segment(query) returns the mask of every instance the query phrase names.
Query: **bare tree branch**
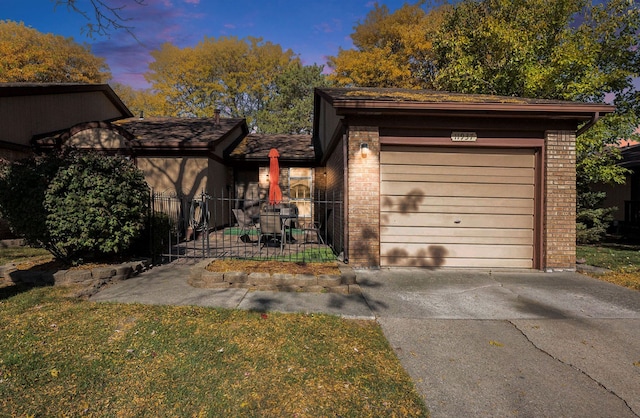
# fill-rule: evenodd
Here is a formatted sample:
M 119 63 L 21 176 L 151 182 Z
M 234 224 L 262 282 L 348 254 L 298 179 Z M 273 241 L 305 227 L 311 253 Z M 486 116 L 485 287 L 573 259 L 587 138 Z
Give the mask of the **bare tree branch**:
M 123 4 L 119 6 L 112 6 L 105 0 L 89 0 L 93 10 L 84 10 L 77 4 L 79 0 L 51 0 L 55 2 L 54 9 L 60 6 L 66 7 L 70 11 L 79 14 L 85 18 L 88 22 L 82 30 L 82 33 L 86 33 L 91 39 L 95 36 L 104 36 L 109 37 L 113 31 L 124 30 L 132 36 L 137 39 L 133 32 L 134 26 L 128 24 L 132 19 L 124 17 L 123 12 L 126 8 L 128 4 Z M 132 3 L 143 6 L 146 6 L 145 0 L 126 0 Z

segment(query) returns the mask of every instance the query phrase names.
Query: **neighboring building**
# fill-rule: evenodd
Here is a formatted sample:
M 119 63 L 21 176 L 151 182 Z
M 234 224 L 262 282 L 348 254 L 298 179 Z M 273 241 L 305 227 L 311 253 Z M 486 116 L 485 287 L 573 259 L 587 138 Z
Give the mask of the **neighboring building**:
M 624 184 L 600 185 L 597 189 L 606 192 L 606 198 L 602 205 L 604 207 L 615 207 L 616 209 L 613 213 L 614 220 L 613 225 L 615 232 L 622 233 L 631 237 L 637 238 L 640 231 L 640 143 L 629 141 L 621 141 L 621 151 L 622 159 L 618 164 L 632 171 L 627 176 Z
M 15 160 L 32 154 L 31 140 L 34 136 L 65 130 L 80 123 L 95 121 L 109 122 L 133 116 L 132 114 L 108 85 L 68 84 L 0 83 L 0 158 Z
M 224 190 L 227 198 L 232 186 L 229 170 L 223 158 L 224 149 L 248 135 L 247 125 L 244 119 L 187 118 L 132 118 L 113 123 L 83 123 L 53 135 L 45 135 L 34 138 L 33 145 L 35 149 L 41 152 L 56 148 L 72 147 L 78 149 L 96 150 L 113 155 L 124 155 L 132 159 L 141 170 L 153 192 L 164 195 L 193 197 L 205 193 L 212 195 Z M 222 223 L 229 223 L 229 215 L 216 218 Z
M 338 190 L 346 196 L 342 224 L 345 256 L 352 265 L 361 267 L 394 266 L 555 269 L 575 269 L 575 139 L 580 125 L 586 122 L 582 132 L 601 116 L 614 111 L 614 106 L 479 95 L 466 95 L 427 91 L 361 88 L 315 90 L 314 139 L 320 165 L 326 167 L 328 190 Z

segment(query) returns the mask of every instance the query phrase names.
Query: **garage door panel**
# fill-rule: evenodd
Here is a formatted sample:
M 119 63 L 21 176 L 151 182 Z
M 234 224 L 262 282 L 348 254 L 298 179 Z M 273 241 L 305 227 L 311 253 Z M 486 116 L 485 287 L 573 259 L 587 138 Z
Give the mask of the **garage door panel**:
M 450 228 L 422 227 L 383 226 L 380 233 L 385 236 L 391 236 L 418 237 L 424 239 L 432 238 L 435 241 L 440 241 L 446 237 L 452 237 Z M 489 238 L 511 238 L 520 239 L 531 243 L 533 239 L 533 231 L 530 229 L 493 229 L 489 230 L 481 228 L 464 228 L 458 230 L 455 236 L 463 238 L 467 237 L 478 238 L 488 237 Z
M 489 195 L 493 197 L 530 198 L 534 198 L 534 189 L 533 185 L 512 185 L 508 184 L 504 185 L 488 184 L 472 184 L 466 183 L 462 184 L 450 183 L 417 183 L 395 182 L 383 182 L 381 186 L 381 193 L 384 195 L 399 196 L 407 195 L 428 196 L 454 196 L 483 197 Z
M 502 206 L 503 205 L 493 206 L 482 206 L 478 205 L 458 206 L 443 205 L 445 206 L 421 204 L 423 205 L 415 205 L 389 202 L 381 207 L 382 214 L 387 214 L 395 212 L 406 213 L 429 213 L 434 214 L 451 212 L 454 211 L 459 214 L 465 214 L 470 213 L 491 215 L 500 214 L 506 214 L 529 215 L 533 216 L 534 211 L 532 207 Z
M 525 177 L 530 179 L 533 174 L 534 170 L 533 166 L 524 168 L 502 167 L 480 167 L 458 166 L 428 166 L 391 164 L 393 165 L 383 165 L 380 170 L 381 176 L 383 180 L 388 178 L 393 175 L 409 174 L 426 175 L 458 175 L 473 176 L 477 175 L 496 176 L 500 176 L 504 177 L 509 176 Z
M 394 211 L 405 211 L 415 205 L 423 207 L 431 206 L 451 208 L 451 210 L 460 211 L 459 208 L 489 207 L 500 208 L 528 208 L 533 214 L 533 207 L 530 198 L 473 198 L 467 197 L 435 196 L 413 195 L 397 196 L 385 195 L 381 200 L 381 206 L 383 210 Z
M 472 258 L 476 259 L 481 258 L 494 259 L 498 258 L 519 259 L 531 259 L 533 256 L 533 251 L 531 245 L 499 245 L 477 244 L 459 244 L 461 243 L 443 245 L 435 244 L 426 245 L 422 243 L 405 243 L 400 248 L 397 244 L 391 243 L 381 244 L 381 255 L 394 254 L 399 248 L 406 252 L 408 257 L 427 255 L 435 248 L 439 248 L 438 252 L 447 258 Z
M 424 265 L 458 267 L 491 267 L 532 268 L 534 256 L 535 196 L 535 150 L 459 148 L 384 147 L 381 153 L 381 265 Z
M 494 268 L 517 269 L 531 269 L 531 260 L 519 259 L 484 259 L 462 258 L 449 258 L 445 259 L 439 258 L 412 257 L 400 256 L 383 256 L 381 258 L 381 265 L 392 267 L 421 267 L 436 268 L 440 267 L 457 268 Z
M 419 230 L 420 233 L 408 234 L 403 231 L 406 227 L 394 228 L 385 227 L 382 232 L 385 237 L 384 242 L 390 244 L 400 244 L 404 243 L 411 244 L 436 245 L 445 244 L 492 244 L 515 245 L 530 245 L 533 234 L 526 230 L 500 230 L 501 233 L 489 234 L 485 232 L 480 234 L 473 234 L 463 231 L 464 235 L 438 234 L 437 230 L 441 230 L 445 228 L 414 228 Z
M 418 152 L 412 153 L 402 152 L 386 151 L 381 156 L 381 164 L 413 164 L 439 166 L 492 167 L 533 167 L 535 162 L 534 156 L 530 153 L 520 153 L 480 152 L 476 152 L 473 159 L 469 159 L 468 155 L 457 152 L 446 152 L 440 151 Z
M 434 174 L 430 175 L 423 174 L 403 173 L 401 174 L 388 174 L 384 175 L 383 181 L 398 182 L 409 182 L 446 183 L 468 183 L 470 182 L 478 184 L 528 184 L 530 181 L 530 177 L 518 176 L 504 176 L 498 175 L 494 176 L 478 174 L 473 175 L 471 179 L 469 175 L 452 175 L 448 174 L 438 175 Z
M 514 245 L 529 245 L 531 241 L 529 238 L 507 237 L 489 237 L 483 236 L 479 237 L 465 236 L 442 236 L 440 237 L 431 237 L 429 243 L 432 245 L 465 244 L 491 244 Z M 410 244 L 424 244 L 424 237 L 415 235 L 393 235 L 390 233 L 385 236 L 385 243 L 392 244 L 401 244 L 405 243 Z
M 390 213 L 381 215 L 384 226 L 402 226 L 425 227 L 450 227 L 451 234 L 455 236 L 457 229 L 472 228 L 501 228 L 532 229 L 534 225 L 534 221 L 533 216 L 527 215 L 496 215 L 474 214 L 449 214 L 413 213 L 409 214 L 397 213 Z

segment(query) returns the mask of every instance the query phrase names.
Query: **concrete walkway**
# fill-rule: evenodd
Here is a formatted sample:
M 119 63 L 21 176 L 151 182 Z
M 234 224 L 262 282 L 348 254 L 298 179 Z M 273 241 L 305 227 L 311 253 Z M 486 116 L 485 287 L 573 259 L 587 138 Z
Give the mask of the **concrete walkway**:
M 403 270 L 358 271 L 358 281 L 364 295 L 297 293 L 250 292 L 244 289 L 214 290 L 193 288 L 187 284 L 190 265 L 176 263 L 152 269 L 133 279 L 118 283 L 100 291 L 92 300 L 159 304 L 194 305 L 289 312 L 322 312 L 350 318 L 376 318 L 402 364 L 413 379 L 434 417 L 492 416 L 579 417 L 640 417 L 640 293 L 609 284 L 574 273 L 557 273 Z

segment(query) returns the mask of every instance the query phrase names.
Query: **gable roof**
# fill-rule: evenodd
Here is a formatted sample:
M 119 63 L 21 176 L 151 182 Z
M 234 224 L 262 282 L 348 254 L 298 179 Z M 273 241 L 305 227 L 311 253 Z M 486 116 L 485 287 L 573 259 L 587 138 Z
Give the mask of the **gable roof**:
M 335 108 L 344 113 L 360 113 L 374 110 L 390 112 L 431 111 L 473 111 L 520 112 L 524 113 L 543 112 L 549 115 L 554 113 L 563 114 L 570 114 L 574 117 L 585 116 L 587 121 L 593 112 L 610 113 L 616 110 L 614 106 L 597 103 L 587 103 L 555 100 L 537 99 L 508 96 L 452 93 L 443 91 L 382 88 L 324 88 L 315 90 L 317 96 L 322 97 Z
M 131 112 L 115 93 L 108 84 L 46 83 L 0 83 L 0 147 L 6 147 L 11 144 L 28 150 L 32 136 L 53 132 L 59 132 L 77 124 L 94 121 L 109 122 L 133 116 Z
M 268 155 L 271 148 L 276 148 L 280 154 L 279 161 L 282 163 L 291 165 L 304 164 L 311 164 L 315 162 L 315 154 L 311 135 L 277 134 L 258 134 L 252 133 L 233 144 L 225 151 L 225 159 L 227 158 L 234 162 L 244 162 L 269 163 Z
M 117 125 L 127 130 L 133 137 L 137 148 L 143 148 L 147 150 L 165 151 L 170 150 L 203 150 L 215 148 L 216 144 L 227 139 L 234 139 L 246 135 L 248 130 L 245 119 L 235 118 L 191 118 L 169 117 L 152 117 L 148 118 L 133 118 L 117 122 Z
M 102 93 L 113 105 L 121 114 L 121 118 L 134 116 L 131 112 L 108 84 L 93 84 L 71 83 L 0 83 L 0 97 L 36 96 L 66 94 L 98 92 Z

